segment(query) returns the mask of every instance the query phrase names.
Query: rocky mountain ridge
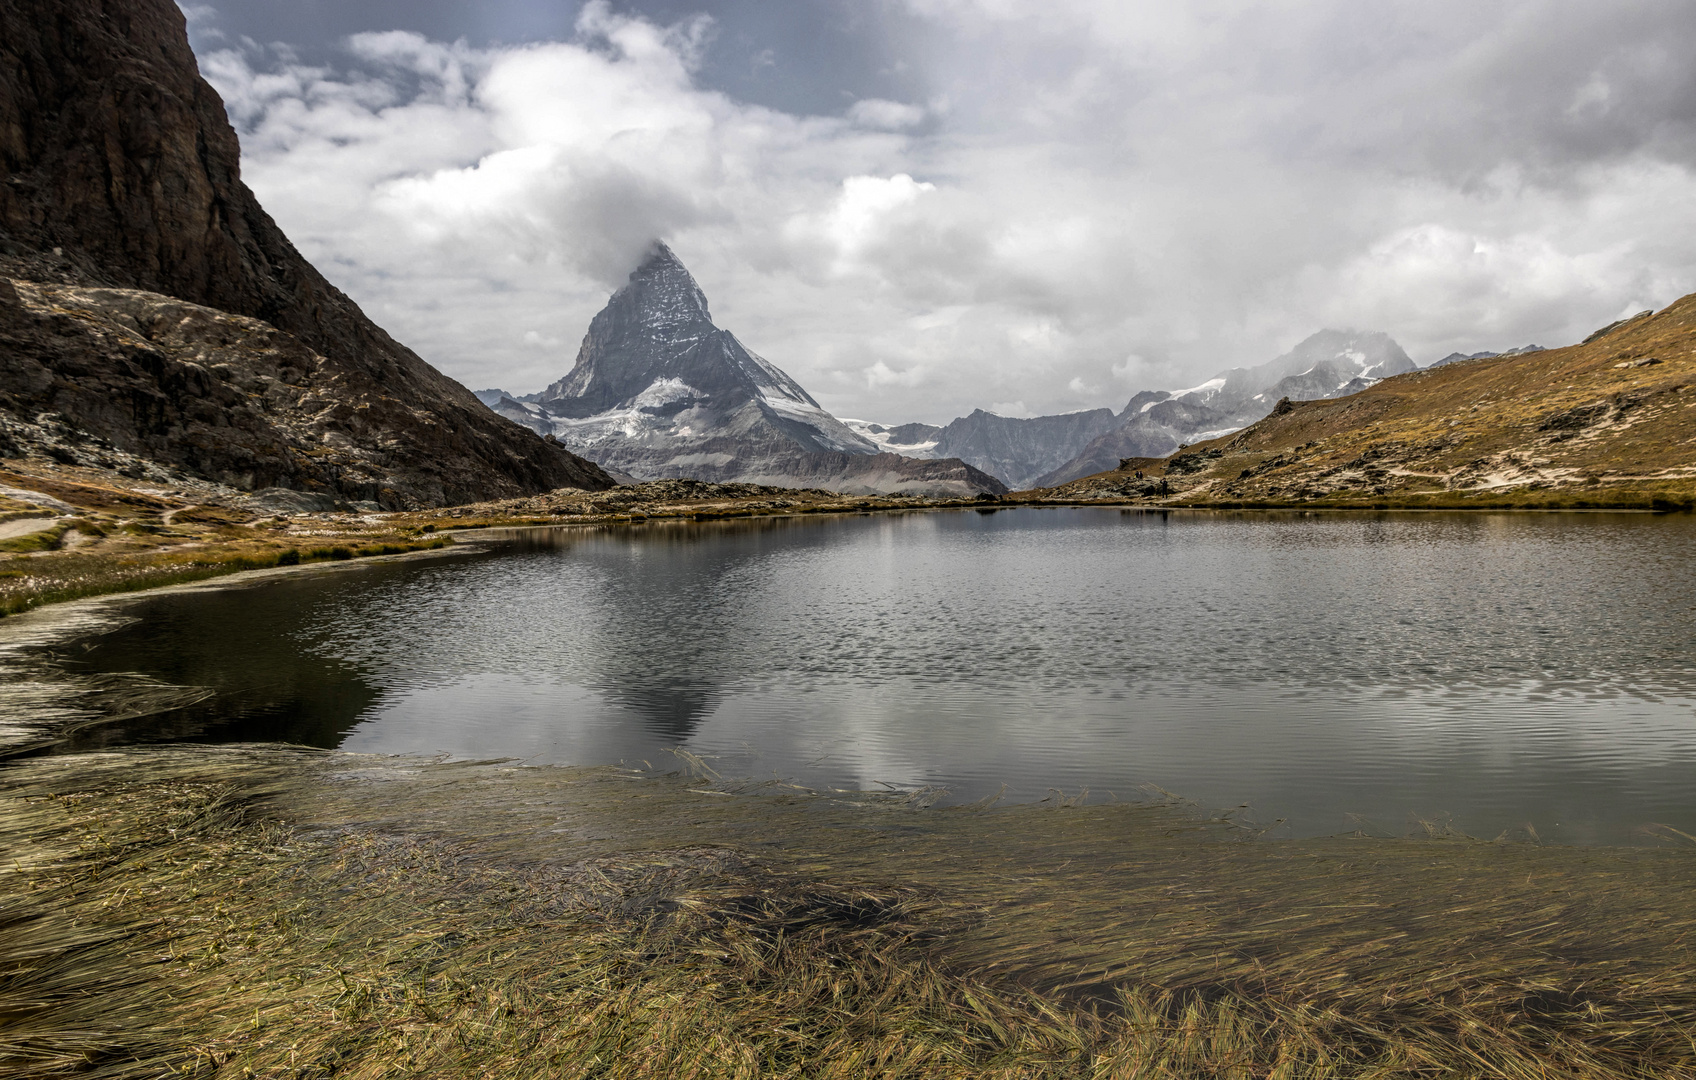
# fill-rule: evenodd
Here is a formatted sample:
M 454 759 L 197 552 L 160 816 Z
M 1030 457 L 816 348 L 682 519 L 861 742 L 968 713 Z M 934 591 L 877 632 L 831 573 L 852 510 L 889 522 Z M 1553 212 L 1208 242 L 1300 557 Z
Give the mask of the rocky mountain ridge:
M 1118 419 L 1110 409 L 1102 408 L 1073 413 L 1029 418 L 1005 417 L 979 409 L 942 427 L 931 453 L 937 456 L 955 456 L 999 478 L 1016 490 L 1034 487 L 1040 476 L 1072 459 L 1092 441 L 1114 427 Z
M 1144 391 L 1135 396 L 1118 416 L 1118 424 L 1089 443 L 1075 457 L 1034 480 L 1037 486 L 1050 487 L 1115 467 L 1121 458 L 1161 458 L 1186 445 L 1237 430 L 1266 416 L 1281 399 L 1318 400 L 1352 395 L 1384 378 L 1411 371 L 1419 366 L 1385 333 L 1326 329 L 1309 336 L 1288 352 L 1264 364 L 1252 367 L 1229 369 L 1196 386 L 1176 391 Z
M 1175 391 L 1147 390 L 1138 392 L 1117 415 L 1106 409 L 1030 418 L 1003 417 L 980 409 L 941 428 L 915 424 L 891 427 L 853 420 L 857 430 L 914 456 L 955 456 L 1003 480 L 1016 489 L 1050 487 L 1114 467 L 1122 458 L 1163 457 L 1184 445 L 1234 431 L 1265 416 L 1282 399 L 1320 400 L 1354 394 L 1385 377 L 1417 369 L 1416 363 L 1385 333 L 1322 329 L 1268 364 L 1224 371 L 1197 386 Z M 928 439 L 919 445 L 893 446 L 894 432 L 923 429 Z
M 824 410 L 799 383 L 713 323 L 705 294 L 672 249 L 657 241 L 634 272 L 591 322 L 571 371 L 539 394 L 520 399 L 493 389 L 480 394 L 500 414 L 551 437 L 610 470 L 642 479 L 687 477 L 709 481 L 826 488 L 855 494 L 894 493 L 946 496 L 1007 491 L 999 480 L 955 459 L 918 459 L 891 453 Z
M 885 451 L 918 457 L 930 456 L 943 430 L 940 426 L 914 422 L 890 427 L 862 420 L 843 418 L 843 423 L 858 434 L 870 440 Z
M 1351 396 L 1315 401 L 1283 401 L 1259 422 L 1160 460 L 1139 459 L 1054 489 L 1054 498 L 1126 498 L 1166 504 L 1248 506 L 1308 505 L 1446 507 L 1480 506 L 1682 508 L 1696 507 L 1696 295 L 1691 294 L 1664 309 L 1605 326 L 1575 347 L 1510 353 L 1436 365 L 1380 381 Z
M 1474 360 L 1525 355 L 1545 351 L 1544 347 L 1534 344 L 1529 344 L 1521 347 L 1503 352 L 1481 351 L 1468 354 L 1453 352 L 1428 365 L 1427 370 L 1442 367 L 1456 363 L 1462 363 Z
M 235 487 L 300 485 L 311 496 L 397 508 L 506 497 L 561 487 L 603 488 L 613 482 L 602 470 L 492 412 L 378 327 L 298 253 L 240 179 L 238 142 L 217 93 L 200 77 L 181 10 L 169 0 L 0 0 L 0 277 L 12 282 L 0 299 L 0 401 L 8 454 L 59 454 L 93 462 L 123 458 L 124 467 L 187 470 Z

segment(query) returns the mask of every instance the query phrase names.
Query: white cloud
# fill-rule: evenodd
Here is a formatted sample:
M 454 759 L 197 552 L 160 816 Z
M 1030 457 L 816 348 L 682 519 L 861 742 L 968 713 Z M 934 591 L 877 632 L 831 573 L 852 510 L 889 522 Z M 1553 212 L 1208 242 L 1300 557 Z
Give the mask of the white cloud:
M 1149 364 L 1143 357 L 1135 353 L 1129 353 L 1123 361 L 1111 366 L 1110 373 L 1115 380 L 1141 387 L 1147 382 Z
M 913 387 L 919 385 L 924 379 L 924 369 L 916 366 L 903 371 L 897 371 L 880 359 L 863 370 L 868 388 L 875 389 L 886 387 Z
M 936 190 L 934 184 L 918 182 L 904 172 L 888 178 L 869 176 L 850 176 L 842 182 L 842 191 L 823 225 L 823 231 L 835 250 L 834 268 L 839 272 L 846 272 L 875 246 L 888 243 L 894 230 L 905 224 L 914 223 L 914 217 L 900 212 L 914 205 L 921 196 Z
M 881 99 L 863 99 L 853 103 L 848 112 L 848 118 L 856 124 L 866 127 L 889 130 L 899 130 L 916 126 L 925 120 L 925 111 L 922 107 Z
M 565 373 L 588 321 L 652 237 L 666 238 L 701 279 L 718 321 L 800 379 L 832 411 L 891 422 L 950 419 L 992 400 L 1008 415 L 1112 405 L 1135 390 L 1190 385 L 1227 366 L 1264 361 L 1325 324 L 1388 330 L 1420 361 L 1451 351 L 1570 342 L 1624 308 L 1659 306 L 1696 287 L 1696 123 L 1690 118 L 1696 26 L 1666 0 L 1629 0 L 1603 9 L 1569 0 L 1436 0 L 1424 6 L 1195 0 L 1154 6 L 1076 0 L 905 0 L 937 29 L 924 106 L 863 98 L 838 117 L 798 115 L 747 104 L 700 85 L 714 27 L 703 17 L 663 26 L 587 4 L 569 41 L 480 49 L 393 31 L 350 38 L 344 69 L 302 64 L 284 49 L 222 48 L 200 58 L 243 135 L 244 176 L 297 244 L 394 334 L 463 382 L 527 392 Z

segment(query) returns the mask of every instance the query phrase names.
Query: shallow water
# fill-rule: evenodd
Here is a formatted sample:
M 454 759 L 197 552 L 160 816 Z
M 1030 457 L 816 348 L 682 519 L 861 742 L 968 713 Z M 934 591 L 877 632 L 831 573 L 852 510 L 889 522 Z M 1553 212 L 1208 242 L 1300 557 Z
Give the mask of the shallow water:
M 1420 514 L 1343 515 L 1151 513 L 1096 509 L 1025 509 L 536 531 L 495 551 L 140 602 L 137 623 L 96 640 L 83 663 L 218 688 L 212 704 L 124 731 L 128 741 L 280 739 L 359 751 L 519 757 L 559 763 L 654 762 L 673 747 L 712 757 L 724 771 L 841 786 L 944 785 L 959 799 L 998 791 L 1020 800 L 1089 787 L 1092 798 L 1141 798 L 1152 784 L 1216 808 L 1250 804 L 1252 817 L 1301 836 L 1355 830 L 1399 834 L 1433 821 L 1485 837 L 1529 825 L 1545 841 L 1627 843 L 1655 822 L 1696 834 L 1696 520 L 1688 516 Z

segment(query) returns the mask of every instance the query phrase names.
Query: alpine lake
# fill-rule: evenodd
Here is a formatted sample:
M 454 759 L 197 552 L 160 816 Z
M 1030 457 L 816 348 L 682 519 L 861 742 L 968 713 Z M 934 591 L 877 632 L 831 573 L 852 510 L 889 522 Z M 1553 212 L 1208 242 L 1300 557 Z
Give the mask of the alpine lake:
M 119 744 L 281 742 L 364 753 L 664 769 L 695 759 L 722 776 L 775 778 L 817 790 L 926 790 L 934 803 L 1183 800 L 1277 837 L 1449 835 L 1627 846 L 1696 828 L 1696 519 L 1689 515 L 1425 513 L 1184 513 L 1092 508 L 1021 508 L 497 531 L 464 552 L 135 600 L 123 626 L 83 642 L 73 666 L 88 673 L 132 672 L 213 691 L 201 704 L 81 734 L 69 751 Z

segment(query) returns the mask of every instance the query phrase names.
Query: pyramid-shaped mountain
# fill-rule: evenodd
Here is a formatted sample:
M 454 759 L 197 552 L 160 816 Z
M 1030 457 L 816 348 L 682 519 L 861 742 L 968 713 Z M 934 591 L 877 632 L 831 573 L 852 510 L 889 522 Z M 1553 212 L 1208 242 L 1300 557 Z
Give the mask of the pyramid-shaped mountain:
M 663 243 L 654 243 L 637 269 L 592 321 L 570 373 L 525 402 L 488 394 L 496 411 L 549 435 L 603 467 L 640 479 L 683 477 L 826 488 L 855 493 L 967 494 L 1005 491 L 1000 481 L 955 459 L 921 460 L 888 453 L 820 407 L 799 383 L 713 323 L 705 294 L 678 257 Z
M 622 432 L 632 420 L 662 436 L 675 434 L 678 428 L 734 430 L 746 436 L 786 438 L 805 451 L 876 453 L 877 447 L 829 414 L 792 378 L 745 347 L 733 334 L 714 325 L 701 287 L 668 246 L 657 242 L 627 282 L 592 321 L 572 371 L 541 394 L 537 402 L 558 418 L 590 420 L 589 429 L 612 423 Z

